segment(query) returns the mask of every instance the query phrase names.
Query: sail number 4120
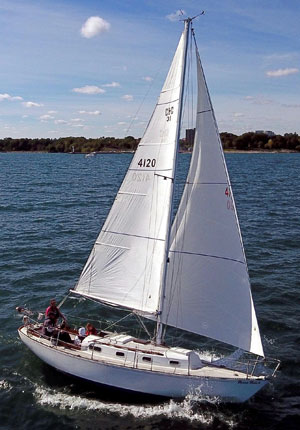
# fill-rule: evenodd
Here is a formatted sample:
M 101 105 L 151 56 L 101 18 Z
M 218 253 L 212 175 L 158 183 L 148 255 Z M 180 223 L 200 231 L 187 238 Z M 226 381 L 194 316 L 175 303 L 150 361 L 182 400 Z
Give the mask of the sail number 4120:
M 150 167 L 154 168 L 156 164 L 156 159 L 140 159 L 138 163 L 138 166 L 141 167 Z

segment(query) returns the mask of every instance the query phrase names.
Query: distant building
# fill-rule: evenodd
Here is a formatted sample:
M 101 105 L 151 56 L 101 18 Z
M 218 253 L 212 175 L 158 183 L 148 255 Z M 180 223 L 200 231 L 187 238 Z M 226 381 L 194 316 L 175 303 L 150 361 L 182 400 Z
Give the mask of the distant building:
M 186 129 L 186 139 L 185 137 L 186 144 L 187 146 L 191 146 L 192 147 L 194 142 L 195 132 L 195 128 L 191 129 Z
M 275 133 L 273 131 L 265 130 L 256 130 L 255 133 L 258 134 L 265 134 L 270 137 L 273 136 L 275 136 Z

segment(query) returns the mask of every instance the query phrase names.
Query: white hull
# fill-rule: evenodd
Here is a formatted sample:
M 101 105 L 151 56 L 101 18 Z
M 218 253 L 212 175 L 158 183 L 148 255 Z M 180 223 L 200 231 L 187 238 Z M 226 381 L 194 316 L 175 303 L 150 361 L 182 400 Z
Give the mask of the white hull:
M 105 360 L 91 359 L 87 352 L 51 345 L 50 341 L 29 334 L 26 327 L 20 327 L 19 332 L 20 338 L 33 353 L 46 363 L 60 371 L 92 382 L 138 393 L 175 398 L 182 398 L 189 394 L 196 394 L 203 397 L 219 398 L 220 401 L 237 403 L 246 401 L 268 383 L 265 379 L 249 378 L 233 376 L 232 378 L 178 374 L 161 371 L 148 370 L 105 362 Z M 216 374 L 220 373 L 224 369 L 217 369 Z M 238 372 L 232 372 L 234 376 Z

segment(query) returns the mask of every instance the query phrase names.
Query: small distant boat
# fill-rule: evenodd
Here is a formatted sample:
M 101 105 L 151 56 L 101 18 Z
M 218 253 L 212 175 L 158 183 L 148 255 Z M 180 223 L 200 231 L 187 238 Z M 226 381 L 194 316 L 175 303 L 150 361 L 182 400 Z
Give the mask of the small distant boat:
M 94 152 L 92 152 L 87 154 L 86 153 L 85 158 L 89 158 L 93 157 L 98 153 Z
M 185 19 L 185 25 L 168 74 L 148 126 L 131 162 L 113 205 L 72 294 L 99 302 L 112 308 L 118 307 L 135 315 L 142 322 L 143 317 L 156 322 L 156 327 L 147 340 L 130 335 L 130 323 L 126 334 L 104 330 L 98 335 L 88 335 L 79 346 L 42 336 L 42 325 L 38 322 L 27 321 L 18 331 L 22 341 L 41 359 L 58 370 L 90 381 L 134 392 L 181 399 L 192 392 L 205 397 L 216 397 L 225 402 L 244 402 L 264 387 L 275 374 L 279 364 L 278 360 L 266 360 L 252 298 L 249 276 L 235 204 L 218 130 L 190 19 Z M 174 186 L 176 175 L 188 47 L 190 43 L 194 44 L 197 68 L 197 93 L 196 130 L 190 166 L 179 208 L 173 222 Z M 194 333 L 238 348 L 225 358 L 218 358 L 212 353 L 200 353 L 199 347 L 195 350 L 181 347 L 179 343 L 172 347 L 165 344 L 167 326 L 187 332 Z M 86 155 L 91 158 L 95 153 Z

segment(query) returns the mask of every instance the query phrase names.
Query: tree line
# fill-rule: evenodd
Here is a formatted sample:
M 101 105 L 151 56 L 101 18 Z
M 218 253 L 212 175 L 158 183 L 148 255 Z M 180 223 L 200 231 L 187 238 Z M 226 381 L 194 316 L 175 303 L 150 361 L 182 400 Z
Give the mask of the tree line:
M 282 150 L 291 151 L 300 151 L 300 136 L 296 133 L 287 133 L 283 135 L 273 135 L 271 136 L 265 133 L 249 132 L 238 136 L 233 134 L 224 132 L 220 134 L 222 142 L 223 148 L 226 150 L 240 150 L 249 151 L 253 150 L 260 151 L 278 151 Z
M 124 138 L 104 137 L 96 138 L 74 137 L 64 137 L 51 139 L 49 138 L 18 138 L 14 139 L 9 137 L 0 140 L 0 152 L 29 151 L 37 152 L 66 153 L 73 152 L 78 153 L 101 152 L 135 151 L 140 139 L 129 136 Z M 300 151 L 300 136 L 296 133 L 287 133 L 283 135 L 277 135 L 271 136 L 265 133 L 250 132 L 240 135 L 224 132 L 220 134 L 223 147 L 225 150 L 258 151 L 278 151 L 282 150 L 291 151 Z M 180 149 L 183 151 L 191 150 L 192 144 L 183 138 L 180 142 Z

